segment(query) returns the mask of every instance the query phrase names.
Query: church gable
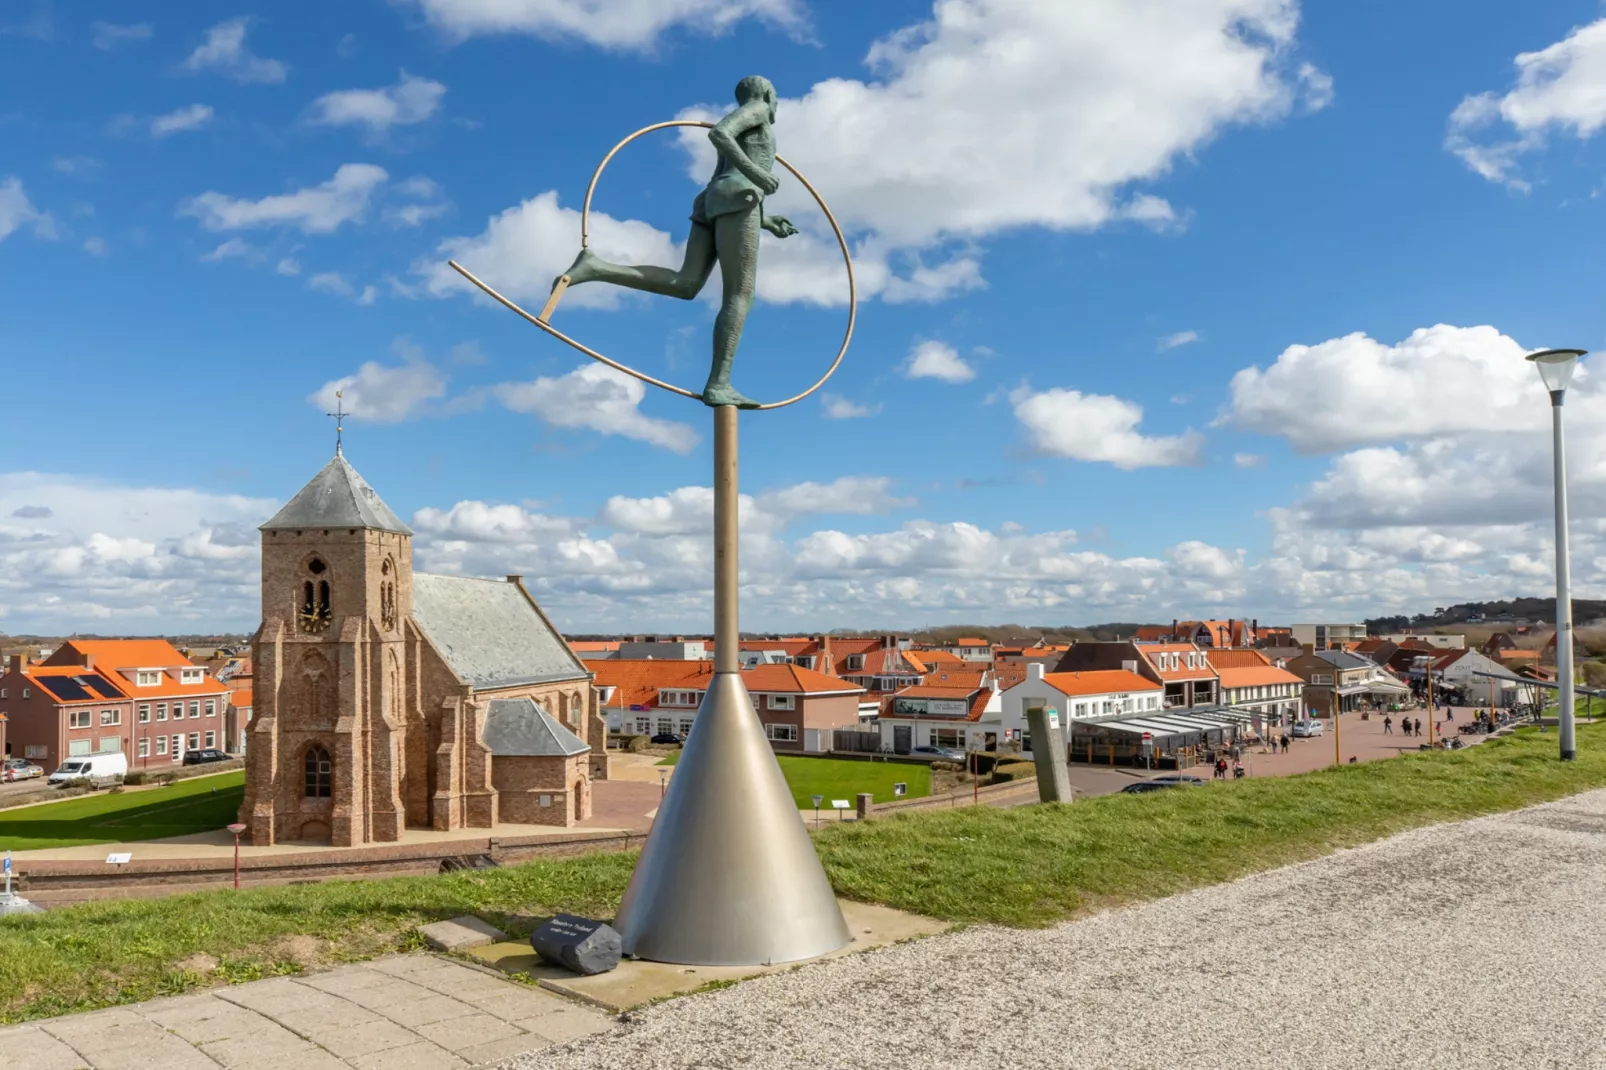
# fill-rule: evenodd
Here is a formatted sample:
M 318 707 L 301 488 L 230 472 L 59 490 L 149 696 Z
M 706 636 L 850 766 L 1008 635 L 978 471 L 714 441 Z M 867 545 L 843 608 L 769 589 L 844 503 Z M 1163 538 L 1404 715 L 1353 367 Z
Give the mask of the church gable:
M 589 678 L 588 672 L 519 586 L 513 582 L 413 573 L 413 619 L 456 676 L 477 691 Z

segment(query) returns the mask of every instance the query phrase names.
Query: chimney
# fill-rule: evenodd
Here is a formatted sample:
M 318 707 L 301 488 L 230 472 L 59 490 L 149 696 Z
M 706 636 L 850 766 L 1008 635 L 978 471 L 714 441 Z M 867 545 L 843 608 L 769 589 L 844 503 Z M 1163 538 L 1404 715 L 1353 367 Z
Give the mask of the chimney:
M 506 582 L 516 585 L 522 586 L 522 574 L 506 574 Z
M 1121 664 L 1122 669 L 1129 672 L 1136 673 L 1138 669 L 1138 662 L 1135 660 L 1123 660 Z
M 16 672 L 21 673 L 25 673 L 30 661 L 29 655 L 25 653 L 19 653 L 11 655 L 11 669 Z
M 1171 630 L 1168 640 L 1175 641 L 1177 635 L 1179 622 L 1174 618 Z
M 87 670 L 94 670 L 94 656 L 87 653 L 83 655 L 83 667 Z
M 1027 666 L 1027 680 L 1043 680 L 1045 673 L 1044 666 L 1038 662 L 1030 662 Z
M 822 634 L 816 638 L 820 649 L 820 654 L 817 664 L 817 670 L 829 676 L 835 676 L 834 663 L 831 652 L 829 634 Z

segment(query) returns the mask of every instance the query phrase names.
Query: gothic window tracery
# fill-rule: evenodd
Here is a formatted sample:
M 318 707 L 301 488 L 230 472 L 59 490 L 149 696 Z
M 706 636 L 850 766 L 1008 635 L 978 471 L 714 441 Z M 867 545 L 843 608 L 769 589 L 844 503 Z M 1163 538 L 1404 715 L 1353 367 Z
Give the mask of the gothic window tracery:
M 303 631 L 316 634 L 327 630 L 332 620 L 330 584 L 327 579 L 308 579 L 303 582 L 301 602 L 298 616 Z M 320 559 L 314 558 L 308 563 L 307 571 L 315 577 L 321 576 L 328 568 Z
M 397 604 L 395 584 L 393 576 L 394 572 L 391 561 L 387 559 L 382 566 L 382 578 L 380 586 L 380 619 L 382 628 L 387 631 L 395 630 L 397 622 Z

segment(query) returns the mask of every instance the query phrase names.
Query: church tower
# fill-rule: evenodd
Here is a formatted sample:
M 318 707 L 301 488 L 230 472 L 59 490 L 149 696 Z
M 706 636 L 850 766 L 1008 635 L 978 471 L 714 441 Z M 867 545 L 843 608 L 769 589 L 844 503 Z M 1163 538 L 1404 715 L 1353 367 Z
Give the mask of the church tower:
M 240 817 L 258 846 L 289 840 L 323 840 L 338 846 L 397 840 L 411 815 L 415 824 L 428 823 L 428 798 L 403 799 L 410 725 L 420 728 L 417 648 L 407 626 L 413 610 L 412 532 L 349 464 L 338 447 L 332 460 L 261 528 L 262 625 L 253 641 L 255 708 L 247 752 L 247 790 Z M 415 731 L 411 757 L 415 764 L 430 761 L 426 732 Z

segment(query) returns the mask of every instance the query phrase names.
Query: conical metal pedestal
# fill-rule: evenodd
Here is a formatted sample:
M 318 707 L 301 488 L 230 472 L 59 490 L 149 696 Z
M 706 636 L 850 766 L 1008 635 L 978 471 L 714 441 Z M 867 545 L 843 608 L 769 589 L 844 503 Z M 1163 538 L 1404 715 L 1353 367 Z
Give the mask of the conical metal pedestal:
M 715 672 L 615 920 L 626 954 L 654 961 L 699 965 L 754 965 L 795 961 L 836 951 L 850 942 L 848 928 L 739 672 Z

